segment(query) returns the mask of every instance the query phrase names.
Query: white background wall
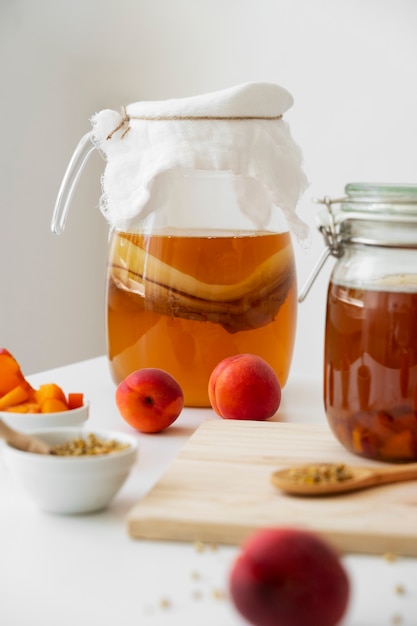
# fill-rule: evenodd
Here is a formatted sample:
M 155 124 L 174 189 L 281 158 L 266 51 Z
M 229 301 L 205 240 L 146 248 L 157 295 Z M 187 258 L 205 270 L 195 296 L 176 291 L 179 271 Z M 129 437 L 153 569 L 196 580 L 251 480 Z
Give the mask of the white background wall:
M 300 204 L 299 213 L 312 227 L 312 246 L 306 251 L 295 245 L 300 288 L 324 245 L 315 225 L 316 206 L 310 202 L 313 196 L 340 195 L 347 181 L 417 182 L 417 3 L 413 0 L 119 0 L 115 1 L 87 0 L 0 0 L 0 344 L 15 353 L 27 374 L 105 353 L 104 286 L 107 251 L 107 227 L 97 207 L 100 190 L 101 157 L 95 154 L 83 176 L 72 206 L 64 235 L 57 237 L 50 233 L 50 219 L 61 178 L 78 139 L 89 130 L 89 117 L 96 111 L 143 99 L 160 99 L 193 95 L 248 81 L 269 81 L 281 84 L 293 94 L 296 103 L 286 116 L 294 137 L 303 150 L 310 186 Z M 306 301 L 300 306 L 293 374 L 308 375 L 321 371 L 326 289 L 331 261 Z

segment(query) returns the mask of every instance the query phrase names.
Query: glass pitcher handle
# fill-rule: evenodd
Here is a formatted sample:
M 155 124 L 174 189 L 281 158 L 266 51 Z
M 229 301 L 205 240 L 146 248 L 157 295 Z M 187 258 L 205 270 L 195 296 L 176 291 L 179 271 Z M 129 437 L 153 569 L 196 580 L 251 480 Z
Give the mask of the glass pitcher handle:
M 326 247 L 322 252 L 318 260 L 315 264 L 311 272 L 298 297 L 298 302 L 300 303 L 304 301 L 318 275 L 325 263 L 328 258 L 332 253 L 330 248 Z
M 60 187 L 55 205 L 51 225 L 51 229 L 54 234 L 61 234 L 64 230 L 70 203 L 77 183 L 87 161 L 90 155 L 95 149 L 91 136 L 91 132 L 87 132 L 82 138 L 78 144 L 70 161 Z

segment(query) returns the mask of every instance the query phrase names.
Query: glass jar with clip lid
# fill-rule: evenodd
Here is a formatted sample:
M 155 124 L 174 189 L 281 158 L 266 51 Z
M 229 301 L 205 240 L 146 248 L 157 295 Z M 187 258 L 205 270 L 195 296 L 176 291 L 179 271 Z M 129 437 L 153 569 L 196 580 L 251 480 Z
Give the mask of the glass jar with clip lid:
M 326 242 L 326 249 L 315 270 L 309 283 L 309 287 L 324 261 L 330 255 L 337 259 L 328 286 L 324 354 L 324 402 L 328 422 L 335 435 L 346 448 L 359 455 L 373 459 L 392 462 L 417 461 L 417 185 L 407 185 L 362 183 L 346 185 L 344 198 L 333 200 L 327 197 L 319 201 L 327 208 L 319 214 L 319 228 Z

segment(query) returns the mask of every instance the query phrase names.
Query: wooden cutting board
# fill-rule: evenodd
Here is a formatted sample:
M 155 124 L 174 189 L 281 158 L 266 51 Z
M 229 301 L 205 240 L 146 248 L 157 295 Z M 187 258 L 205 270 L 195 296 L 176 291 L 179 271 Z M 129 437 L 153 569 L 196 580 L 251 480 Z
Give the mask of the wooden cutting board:
M 232 544 L 240 544 L 245 537 L 256 529 L 269 526 L 288 525 L 306 528 L 318 532 L 343 552 L 377 554 L 394 553 L 400 555 L 417 556 L 417 481 L 379 487 L 354 493 L 324 498 L 303 498 L 285 495 L 275 489 L 269 480 L 272 471 L 292 464 L 329 461 L 361 465 L 378 465 L 348 453 L 336 440 L 327 425 L 308 425 L 273 422 L 238 421 L 217 419 L 208 419 L 199 427 L 155 486 L 130 512 L 127 519 L 128 533 L 134 538 Z

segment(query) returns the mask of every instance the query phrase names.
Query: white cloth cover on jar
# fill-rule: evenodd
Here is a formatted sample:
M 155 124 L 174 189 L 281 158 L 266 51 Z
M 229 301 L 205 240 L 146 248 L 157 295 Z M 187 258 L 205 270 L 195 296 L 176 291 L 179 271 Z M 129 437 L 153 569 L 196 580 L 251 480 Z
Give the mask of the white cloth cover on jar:
M 117 228 L 128 228 L 149 211 L 152 187 L 159 175 L 170 170 L 188 171 L 193 170 L 230 172 L 235 175 L 235 191 L 240 208 L 260 229 L 266 224 L 274 207 L 279 207 L 283 212 L 292 231 L 300 241 L 308 236 L 308 227 L 296 214 L 297 204 L 307 185 L 307 179 L 303 169 L 301 150 L 294 141 L 283 115 L 293 104 L 293 97 L 281 86 L 269 83 L 246 83 L 225 90 L 187 98 L 158 101 L 142 101 L 128 105 L 119 113 L 113 110 L 103 110 L 92 117 L 92 140 L 107 160 L 102 180 L 102 193 L 100 208 L 110 225 Z

